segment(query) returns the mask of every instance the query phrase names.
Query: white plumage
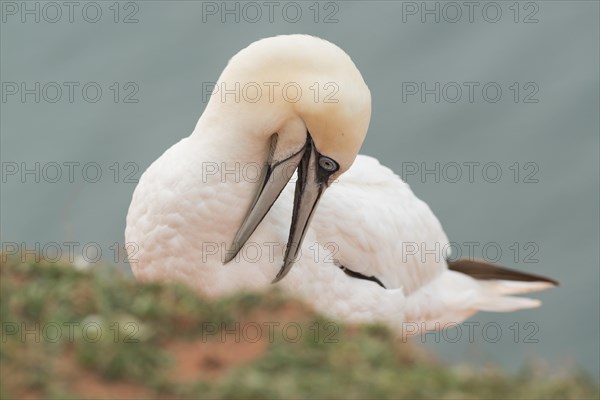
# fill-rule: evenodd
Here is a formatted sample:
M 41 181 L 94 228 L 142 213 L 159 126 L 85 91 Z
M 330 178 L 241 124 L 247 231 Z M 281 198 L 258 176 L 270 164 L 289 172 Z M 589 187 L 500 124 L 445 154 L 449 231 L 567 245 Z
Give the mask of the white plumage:
M 129 256 L 136 278 L 143 280 L 176 280 L 188 284 L 204 295 L 219 296 L 242 290 L 266 290 L 284 262 L 294 208 L 295 182 L 291 180 L 232 261 L 224 263 L 238 229 L 247 216 L 260 185 L 255 172 L 267 163 L 272 134 L 279 134 L 273 160 L 282 160 L 300 151 L 309 131 L 316 151 L 338 162 L 340 169 L 333 174 L 308 227 L 296 261 L 287 276 L 276 284 L 292 295 L 300 297 L 326 315 L 352 322 L 384 322 L 400 330 L 403 322 L 435 323 L 460 322 L 478 310 L 507 311 L 538 306 L 539 301 L 508 296 L 553 286 L 548 282 L 519 282 L 500 280 L 477 280 L 465 274 L 449 270 L 444 252 L 448 240 L 438 220 L 427 205 L 416 197 L 405 182 L 373 158 L 356 154 L 365 135 L 370 115 L 370 95 L 356 67 L 344 52 L 331 43 L 304 34 L 265 39 L 254 43 L 231 60 L 216 85 L 255 82 L 295 82 L 305 89 L 314 84 L 337 83 L 338 103 L 325 103 L 304 97 L 298 102 L 285 101 L 275 90 L 274 98 L 262 98 L 256 102 L 234 101 L 214 95 L 192 134 L 170 148 L 147 169 L 136 188 L 127 217 L 126 241 L 136 243 L 137 250 Z M 405 251 L 410 243 L 428 249 L 440 249 L 437 254 Z M 340 266 L 366 277 L 376 277 L 385 288 L 375 281 L 349 276 Z

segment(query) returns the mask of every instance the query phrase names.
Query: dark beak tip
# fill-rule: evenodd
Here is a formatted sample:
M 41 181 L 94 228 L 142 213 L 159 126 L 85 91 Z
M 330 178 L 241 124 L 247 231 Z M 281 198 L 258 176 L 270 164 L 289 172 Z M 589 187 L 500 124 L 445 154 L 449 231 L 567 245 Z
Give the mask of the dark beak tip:
M 289 272 L 290 271 L 293 264 L 289 263 L 286 262 L 280 269 L 279 271 L 275 277 L 271 282 L 271 284 L 274 284 L 282 280 Z
M 223 261 L 224 266 L 226 264 L 227 264 L 235 258 L 235 255 L 231 256 L 230 255 L 226 255 L 224 260 Z

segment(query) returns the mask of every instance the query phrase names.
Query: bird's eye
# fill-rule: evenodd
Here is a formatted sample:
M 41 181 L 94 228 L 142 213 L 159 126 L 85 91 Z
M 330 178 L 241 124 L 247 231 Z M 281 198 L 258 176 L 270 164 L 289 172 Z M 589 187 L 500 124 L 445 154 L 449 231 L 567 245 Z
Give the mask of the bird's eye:
M 321 156 L 319 160 L 319 166 L 325 170 L 329 172 L 333 172 L 337 170 L 338 169 L 338 165 L 334 160 L 330 158 L 325 156 Z

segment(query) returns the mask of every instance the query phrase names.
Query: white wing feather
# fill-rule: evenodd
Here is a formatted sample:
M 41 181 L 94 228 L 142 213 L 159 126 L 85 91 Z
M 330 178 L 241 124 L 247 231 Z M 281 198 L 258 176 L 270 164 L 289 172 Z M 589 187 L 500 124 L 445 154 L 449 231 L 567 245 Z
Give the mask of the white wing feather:
M 426 203 L 417 198 L 408 185 L 375 158 L 359 155 L 351 168 L 336 182 L 332 183 L 323 196 L 312 224 L 319 242 L 328 248 L 339 263 L 354 271 L 369 276 L 376 276 L 388 288 L 403 288 L 406 296 L 433 279 L 447 269 L 444 250 L 448 248 L 448 240 L 438 220 Z

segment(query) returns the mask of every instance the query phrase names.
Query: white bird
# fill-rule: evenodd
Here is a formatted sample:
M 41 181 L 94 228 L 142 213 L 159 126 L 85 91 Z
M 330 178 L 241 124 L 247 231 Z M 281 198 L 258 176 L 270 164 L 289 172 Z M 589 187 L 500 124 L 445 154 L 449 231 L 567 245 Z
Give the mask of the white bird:
M 470 260 L 448 263 L 445 250 L 449 242 L 439 222 L 428 206 L 416 197 L 405 182 L 373 158 L 358 154 L 370 122 L 371 100 L 369 89 L 348 54 L 328 41 L 305 35 L 288 35 L 259 40 L 239 52 L 229 62 L 218 81 L 205 110 L 191 135 L 171 147 L 144 172 L 134 193 L 127 217 L 126 237 L 132 271 L 142 281 L 173 280 L 186 283 L 205 296 L 220 296 L 243 290 L 266 290 L 274 280 L 282 289 L 302 299 L 327 316 L 351 322 L 383 322 L 399 330 L 405 322 L 419 322 L 421 329 L 440 328 L 436 323 L 460 322 L 479 310 L 508 311 L 539 306 L 539 301 L 509 295 L 545 289 L 556 284 L 553 280 Z

